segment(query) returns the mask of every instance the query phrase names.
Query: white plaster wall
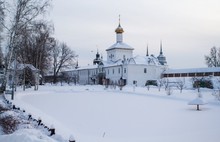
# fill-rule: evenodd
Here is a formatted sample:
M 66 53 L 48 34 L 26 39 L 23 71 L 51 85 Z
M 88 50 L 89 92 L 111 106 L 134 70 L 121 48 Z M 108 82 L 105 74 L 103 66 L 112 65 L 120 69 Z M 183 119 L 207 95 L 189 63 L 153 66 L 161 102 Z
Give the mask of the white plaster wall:
M 127 84 L 129 85 L 133 85 L 133 81 L 137 81 L 137 85 L 140 86 L 144 86 L 147 80 L 155 80 L 160 79 L 161 74 L 161 70 L 162 71 L 160 66 L 154 66 L 142 65 L 138 65 L 134 64 L 132 65 L 128 65 L 127 68 L 128 68 L 127 71 L 128 72 L 127 75 L 128 76 L 127 79 Z M 144 74 L 144 68 L 148 69 L 147 70 L 146 74 L 145 72 Z
M 122 76 L 122 66 L 112 66 L 114 67 L 109 67 L 105 68 L 106 76 L 106 78 L 111 80 L 112 81 L 117 82 Z M 120 73 L 119 71 L 120 69 Z
M 88 70 L 79 70 L 79 84 L 88 84 L 89 83 L 88 80 Z
M 123 61 L 124 55 L 127 60 L 127 58 L 131 58 L 134 56 L 132 55 L 133 51 L 131 50 L 127 50 L 119 49 L 115 49 L 117 50 L 116 53 L 116 59 L 119 60 L 117 59 L 122 59 Z

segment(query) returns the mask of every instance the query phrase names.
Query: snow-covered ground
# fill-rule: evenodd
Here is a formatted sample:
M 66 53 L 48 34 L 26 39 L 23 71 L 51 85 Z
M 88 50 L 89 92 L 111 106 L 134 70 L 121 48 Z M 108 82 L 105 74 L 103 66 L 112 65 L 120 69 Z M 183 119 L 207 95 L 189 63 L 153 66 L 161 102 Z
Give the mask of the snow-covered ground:
M 159 93 L 158 88 L 152 88 L 148 91 L 146 87 L 125 86 L 121 92 L 118 88 L 115 90 L 110 88 L 106 89 L 102 86 L 71 86 L 67 85 L 63 86 L 58 86 L 46 85 L 44 86 L 40 86 L 38 91 L 34 91 L 33 88 L 22 91 L 22 88 L 18 88 L 13 103 L 32 114 L 33 117 L 42 119 L 43 123 L 49 126 L 53 125 L 56 129 L 56 133 L 68 140 L 71 134 L 73 135 L 77 142 L 148 142 L 163 142 L 167 141 L 172 142 L 208 142 L 206 141 L 216 142 L 220 140 L 220 102 L 212 94 L 212 90 L 201 89 L 202 98 L 209 103 L 200 107 L 201 111 L 196 111 L 196 106 L 187 105 L 189 102 L 197 97 L 197 90 L 183 90 L 183 94 L 178 90 L 173 90 L 172 95 L 167 95 L 163 88 Z M 30 134 L 39 133 L 32 130 Z M 10 100 L 10 96 L 6 96 L 9 100 Z

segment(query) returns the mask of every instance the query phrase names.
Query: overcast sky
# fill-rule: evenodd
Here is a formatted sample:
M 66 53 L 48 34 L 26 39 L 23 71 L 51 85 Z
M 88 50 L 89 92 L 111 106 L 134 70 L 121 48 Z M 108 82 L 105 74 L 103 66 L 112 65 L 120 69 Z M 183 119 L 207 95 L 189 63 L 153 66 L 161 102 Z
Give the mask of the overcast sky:
M 55 28 L 55 37 L 59 40 L 67 43 L 79 56 L 79 66 L 91 65 L 97 50 L 103 55 L 104 60 L 106 60 L 106 49 L 116 42 L 116 36 L 114 31 L 118 25 L 118 15 L 121 14 L 121 25 L 124 29 L 123 38 L 124 42 L 131 46 L 135 49 L 133 55 L 146 55 L 146 49 L 147 43 L 149 48 L 149 54 L 153 54 L 157 57 L 159 53 L 160 41 L 162 39 L 163 47 L 163 52 L 167 59 L 168 64 L 170 68 L 189 68 L 206 67 L 204 59 L 204 55 L 208 55 L 211 47 L 215 46 L 220 48 L 220 0 L 64 0 L 54 0 L 52 10 L 50 14 Z

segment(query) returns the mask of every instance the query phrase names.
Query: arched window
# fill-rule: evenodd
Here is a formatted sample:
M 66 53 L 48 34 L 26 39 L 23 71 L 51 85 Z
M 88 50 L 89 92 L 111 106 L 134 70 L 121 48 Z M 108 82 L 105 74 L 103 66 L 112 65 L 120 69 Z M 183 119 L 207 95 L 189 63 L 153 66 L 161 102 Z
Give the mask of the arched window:
M 144 69 L 144 73 L 147 73 L 147 69 L 145 67 Z

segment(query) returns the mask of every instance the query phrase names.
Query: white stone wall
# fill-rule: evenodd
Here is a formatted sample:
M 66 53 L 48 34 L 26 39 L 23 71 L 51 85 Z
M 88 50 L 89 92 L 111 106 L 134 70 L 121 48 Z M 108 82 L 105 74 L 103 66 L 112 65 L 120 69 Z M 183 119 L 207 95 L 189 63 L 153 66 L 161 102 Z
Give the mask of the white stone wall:
M 160 79 L 161 75 L 161 72 L 162 70 L 160 66 L 156 66 L 140 65 L 132 64 L 127 66 L 127 84 L 129 85 L 133 85 L 134 80 L 135 81 L 137 82 L 137 86 L 144 86 L 147 80 L 155 80 Z M 146 68 L 146 74 L 144 71 Z
M 118 66 L 107 67 L 105 68 L 106 78 L 112 80 L 110 81 L 117 82 L 122 76 L 122 66 L 120 65 Z
M 78 71 L 79 77 L 79 84 L 85 84 L 83 85 L 88 84 L 89 84 L 89 79 L 88 81 L 89 75 L 89 70 L 87 69 L 83 69 L 85 70 L 80 70 Z
M 89 84 L 94 84 L 94 82 L 90 79 L 97 75 L 99 71 L 98 68 L 93 68 L 95 69 L 89 69 L 77 70 L 78 74 L 78 83 L 82 85 Z
M 115 49 L 117 50 L 116 53 L 116 60 L 121 59 L 123 60 L 125 56 L 125 59 L 131 58 L 134 56 L 132 55 L 133 51 L 131 50 L 127 50 L 119 49 Z

